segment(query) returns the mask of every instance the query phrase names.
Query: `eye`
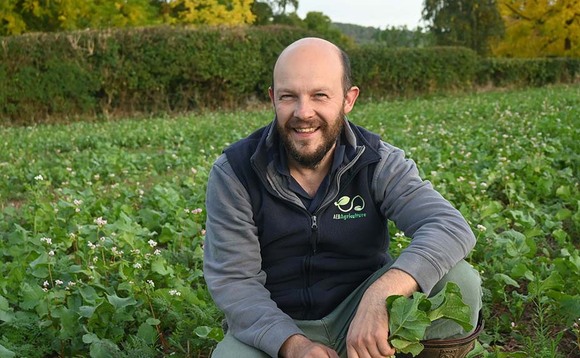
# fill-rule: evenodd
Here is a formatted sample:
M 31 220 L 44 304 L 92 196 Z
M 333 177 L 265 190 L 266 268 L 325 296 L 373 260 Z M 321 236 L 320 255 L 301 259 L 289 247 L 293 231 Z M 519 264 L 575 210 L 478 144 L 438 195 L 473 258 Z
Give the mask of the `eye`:
M 288 94 L 283 94 L 278 97 L 278 99 L 281 101 L 287 101 L 292 99 L 293 97 L 292 95 Z
M 326 93 L 318 92 L 320 93 L 315 93 L 315 98 L 321 99 L 325 98 L 329 98 L 328 97 Z

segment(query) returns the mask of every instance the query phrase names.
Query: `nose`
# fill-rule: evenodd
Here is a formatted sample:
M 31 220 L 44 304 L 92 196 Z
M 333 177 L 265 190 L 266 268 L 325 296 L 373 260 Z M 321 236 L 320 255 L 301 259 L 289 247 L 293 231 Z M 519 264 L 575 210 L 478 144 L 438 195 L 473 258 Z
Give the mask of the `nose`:
M 295 117 L 301 119 L 308 119 L 313 117 L 315 112 L 314 109 L 313 105 L 309 99 L 305 98 L 301 98 L 297 101 L 296 102 L 295 106 L 294 115 Z

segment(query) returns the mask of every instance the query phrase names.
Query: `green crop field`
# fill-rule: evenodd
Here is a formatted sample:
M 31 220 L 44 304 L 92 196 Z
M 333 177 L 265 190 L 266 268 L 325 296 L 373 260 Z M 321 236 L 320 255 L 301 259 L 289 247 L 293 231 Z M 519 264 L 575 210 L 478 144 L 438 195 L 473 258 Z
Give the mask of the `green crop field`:
M 0 129 L 0 357 L 204 357 L 221 337 L 221 314 L 214 306 L 204 284 L 202 268 L 205 212 L 205 185 L 211 165 L 224 147 L 272 119 L 270 109 L 229 113 L 210 113 L 177 117 Z M 359 103 L 349 119 L 379 133 L 418 163 L 424 177 L 463 212 L 479 240 L 469 259 L 483 277 L 486 329 L 480 340 L 489 357 L 580 357 L 580 85 L 574 85 L 374 103 Z M 410 241 L 391 227 L 395 255 Z

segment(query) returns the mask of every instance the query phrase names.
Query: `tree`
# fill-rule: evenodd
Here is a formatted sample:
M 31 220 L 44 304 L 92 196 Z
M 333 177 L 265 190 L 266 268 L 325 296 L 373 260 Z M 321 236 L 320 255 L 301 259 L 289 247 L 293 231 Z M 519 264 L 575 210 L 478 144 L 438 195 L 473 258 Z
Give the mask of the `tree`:
M 299 1 L 297 0 L 263 0 L 260 2 L 266 3 L 268 4 L 274 13 L 278 15 L 282 14 L 282 15 L 286 14 L 286 13 L 288 6 L 290 6 L 294 9 L 293 13 L 297 10 L 299 5 Z
M 145 26 L 163 23 L 174 24 L 226 24 L 231 25 L 250 24 L 255 20 L 251 8 L 253 0 L 0 0 L 0 36 L 20 34 L 26 32 L 48 32 L 94 28 Z
M 326 39 L 342 47 L 346 48 L 350 47 L 354 45 L 354 41 L 349 37 L 343 34 L 338 28 L 333 26 L 330 18 L 321 12 L 308 12 L 304 20 L 305 27 L 310 30 L 312 30 L 322 35 Z
M 252 6 L 253 0 L 170 0 L 169 3 L 174 10 L 172 19 L 177 23 L 219 25 L 217 24 L 237 25 L 253 23 L 255 17 L 252 11 Z
M 373 36 L 373 39 L 378 42 L 386 44 L 389 47 L 425 47 L 433 44 L 432 33 L 425 32 L 419 27 L 414 30 L 410 30 L 406 27 L 388 27 L 383 30 L 378 29 Z
M 503 32 L 503 23 L 496 4 L 496 0 L 424 0 L 423 18 L 430 23 L 429 29 L 433 34 L 438 45 L 467 46 L 482 55 L 488 54 L 490 50 L 490 41 L 501 36 Z
M 580 0 L 538 0 L 534 1 L 518 0 L 498 0 L 500 12 L 505 22 L 506 33 L 504 38 L 493 45 L 493 53 L 498 56 L 523 57 L 566 56 L 573 57 L 580 57 Z
M 124 1 L 104 0 L 86 0 L 82 1 L 70 0 L 5 0 L 4 4 L 0 6 L 0 19 L 2 23 L 0 30 L 0 35 L 10 35 L 28 32 L 49 32 L 90 28 L 119 27 L 145 25 L 153 22 L 157 13 L 154 3 L 149 0 L 128 0 Z
M 272 23 L 274 14 L 272 8 L 268 3 L 259 1 L 255 1 L 252 5 L 252 12 L 255 16 L 254 25 L 266 25 Z

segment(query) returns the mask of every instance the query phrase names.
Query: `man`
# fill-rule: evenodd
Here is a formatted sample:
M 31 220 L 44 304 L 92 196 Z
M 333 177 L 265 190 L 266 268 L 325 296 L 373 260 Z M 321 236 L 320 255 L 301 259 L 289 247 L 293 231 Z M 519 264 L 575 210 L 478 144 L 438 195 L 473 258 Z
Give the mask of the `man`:
M 206 203 L 207 213 L 204 271 L 209 289 L 217 305 L 225 314 L 229 328 L 225 337 L 215 350 L 214 357 L 371 357 L 388 357 L 396 353 L 388 342 L 388 319 L 384 300 L 391 295 L 410 295 L 416 291 L 435 294 L 448 279 L 459 283 L 466 302 L 472 307 L 474 327 L 481 307 L 480 276 L 463 260 L 475 244 L 474 235 L 461 215 L 429 183 L 421 179 L 413 162 L 405 159 L 402 151 L 380 140 L 378 136 L 350 123 L 346 117 L 355 104 L 360 89 L 352 85 L 348 56 L 332 43 L 316 38 L 306 38 L 293 43 L 280 54 L 273 71 L 273 85 L 268 91 L 276 114 L 272 123 L 226 149 L 213 166 L 208 183 Z M 472 344 L 475 338 L 452 321 L 435 322 L 426 335 L 431 339 L 458 339 Z M 395 261 L 388 254 L 387 220 L 391 220 L 413 240 Z

